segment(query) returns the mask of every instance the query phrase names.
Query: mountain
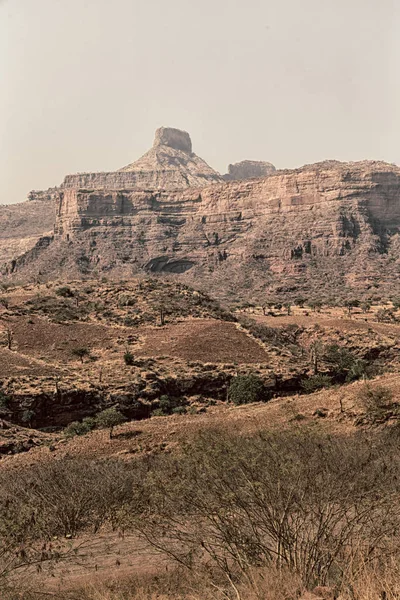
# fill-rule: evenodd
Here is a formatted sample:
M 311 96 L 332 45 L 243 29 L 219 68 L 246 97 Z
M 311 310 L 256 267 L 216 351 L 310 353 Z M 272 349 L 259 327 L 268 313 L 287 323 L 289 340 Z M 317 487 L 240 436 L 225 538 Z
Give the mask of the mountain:
M 349 295 L 400 294 L 400 169 L 396 166 L 374 161 L 351 163 L 327 161 L 293 170 L 276 171 L 271 164 L 246 162 L 252 167 L 241 171 L 244 179 L 226 181 L 193 153 L 189 134 L 178 130 L 163 128 L 157 131 L 153 148 L 140 159 L 115 173 L 81 174 L 66 177 L 57 194 L 57 210 L 54 235 L 40 240 L 38 245 L 3 268 L 4 276 L 21 279 L 42 278 L 104 276 L 128 278 L 143 271 L 178 277 L 184 281 L 207 289 L 220 298 L 262 301 L 267 295 L 293 299 L 297 295 L 325 298 L 345 297 Z M 252 176 L 264 168 L 264 176 L 255 180 Z M 239 171 L 231 168 L 231 176 Z

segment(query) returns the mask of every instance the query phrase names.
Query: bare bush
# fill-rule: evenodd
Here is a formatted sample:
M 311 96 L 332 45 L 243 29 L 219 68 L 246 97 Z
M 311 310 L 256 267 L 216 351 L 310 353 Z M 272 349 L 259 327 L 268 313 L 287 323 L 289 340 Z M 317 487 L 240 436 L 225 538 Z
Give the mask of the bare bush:
M 361 552 L 371 560 L 390 550 L 396 530 L 400 523 L 400 507 L 394 496 L 393 477 L 398 471 L 398 463 L 380 448 L 372 449 L 365 439 L 352 440 L 324 438 L 295 433 L 259 436 L 255 438 L 222 437 L 220 433 L 204 435 L 187 447 L 179 460 L 168 458 L 145 484 L 150 518 L 132 523 L 154 546 L 189 568 L 206 560 L 217 566 L 232 579 L 239 573 L 245 578 L 252 568 L 270 564 L 298 574 L 307 587 L 340 580 L 349 563 Z

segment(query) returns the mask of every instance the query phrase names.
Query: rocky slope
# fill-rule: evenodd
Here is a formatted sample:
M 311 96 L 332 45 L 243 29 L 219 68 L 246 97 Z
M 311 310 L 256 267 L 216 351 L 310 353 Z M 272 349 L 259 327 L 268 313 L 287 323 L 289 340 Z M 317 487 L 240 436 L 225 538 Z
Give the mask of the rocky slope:
M 0 205 L 0 265 L 4 263 L 9 263 L 32 248 L 39 241 L 41 237 L 47 234 L 51 235 L 54 229 L 55 221 L 55 203 L 53 198 L 47 198 L 46 199 L 10 205 Z
M 11 288 L 0 295 L 0 418 L 35 427 L 65 426 L 74 420 L 93 415 L 101 409 L 118 404 L 130 418 L 146 418 L 158 405 L 160 396 L 166 394 L 181 401 L 184 406 L 194 405 L 200 408 L 209 402 L 225 402 L 227 385 L 236 374 L 256 373 L 262 378 L 269 396 L 302 392 L 302 380 L 313 372 L 310 344 L 317 343 L 322 347 L 337 344 L 379 371 L 398 372 L 400 363 L 400 324 L 377 323 L 376 306 L 366 316 L 358 309 L 350 320 L 334 310 L 308 315 L 309 309 L 294 308 L 291 316 L 284 316 L 284 310 L 274 311 L 275 316 L 263 316 L 261 309 L 249 316 L 241 312 L 229 313 L 207 295 L 179 283 L 148 278 L 123 282 L 72 282 L 67 285 L 41 284 Z M 320 370 L 329 369 L 320 352 Z M 161 320 L 161 307 L 163 311 L 163 326 Z M 131 360 L 124 360 L 127 352 Z M 79 349 L 86 350 L 81 357 Z

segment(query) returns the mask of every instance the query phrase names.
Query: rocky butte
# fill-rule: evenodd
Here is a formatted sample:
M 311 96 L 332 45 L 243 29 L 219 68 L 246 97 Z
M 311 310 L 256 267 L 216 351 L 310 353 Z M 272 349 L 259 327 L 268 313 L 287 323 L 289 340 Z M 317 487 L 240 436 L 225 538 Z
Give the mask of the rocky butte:
M 228 175 L 221 176 L 193 153 L 189 134 L 175 129 L 163 128 L 157 130 L 153 146 L 142 158 L 114 173 L 86 173 L 67 176 L 60 187 L 50 192 L 56 205 L 54 234 L 42 237 L 32 249 L 8 263 L 3 270 L 4 276 L 19 278 L 91 277 L 104 275 L 125 278 L 140 272 L 174 274 L 183 280 L 206 288 L 221 297 L 233 299 L 237 296 L 260 300 L 271 294 L 293 297 L 306 294 L 320 297 L 381 292 L 395 294 L 399 292 L 400 246 L 400 169 L 396 166 L 374 161 L 351 163 L 327 161 L 293 170 L 278 171 L 269 163 L 246 161 L 230 166 Z

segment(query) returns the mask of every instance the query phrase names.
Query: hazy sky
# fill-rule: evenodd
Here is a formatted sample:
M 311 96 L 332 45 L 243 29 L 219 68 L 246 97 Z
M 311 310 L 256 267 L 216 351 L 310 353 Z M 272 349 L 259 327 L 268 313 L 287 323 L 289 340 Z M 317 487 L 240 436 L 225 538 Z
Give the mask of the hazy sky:
M 0 203 L 23 201 L 30 189 L 43 189 L 60 183 L 68 172 L 114 170 L 136 159 L 151 146 L 155 129 L 162 125 L 185 129 L 191 133 L 194 151 L 220 172 L 226 172 L 227 164 L 248 158 L 271 161 L 279 168 L 292 167 L 329 158 L 344 160 L 377 159 L 400 163 L 400 1 L 394 0 L 0 0 Z

